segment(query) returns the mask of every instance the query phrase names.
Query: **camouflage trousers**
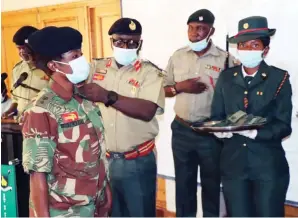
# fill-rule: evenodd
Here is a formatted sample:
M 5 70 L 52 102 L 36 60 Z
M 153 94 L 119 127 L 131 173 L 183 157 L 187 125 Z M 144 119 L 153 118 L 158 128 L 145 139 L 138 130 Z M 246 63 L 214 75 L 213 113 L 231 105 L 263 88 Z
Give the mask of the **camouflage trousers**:
M 94 217 L 95 210 L 95 206 L 94 202 L 90 202 L 90 204 L 84 205 L 75 206 L 71 207 L 67 210 L 59 210 L 51 208 L 50 209 L 50 217 Z M 29 211 L 30 209 L 30 217 L 36 217 L 35 214 L 34 209 L 32 206 L 32 202 L 30 202 Z

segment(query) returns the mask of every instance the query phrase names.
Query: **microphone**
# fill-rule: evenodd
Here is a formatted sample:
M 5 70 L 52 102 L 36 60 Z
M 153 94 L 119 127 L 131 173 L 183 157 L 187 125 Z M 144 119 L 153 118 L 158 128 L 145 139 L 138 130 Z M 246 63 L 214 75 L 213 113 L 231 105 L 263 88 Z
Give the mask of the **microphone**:
M 22 82 L 26 80 L 28 76 L 28 73 L 27 72 L 23 72 L 20 76 L 18 80 L 14 83 L 13 88 L 15 89 L 22 84 Z
M 5 81 L 5 80 L 8 76 L 6 72 L 2 73 L 1 74 L 1 81 Z

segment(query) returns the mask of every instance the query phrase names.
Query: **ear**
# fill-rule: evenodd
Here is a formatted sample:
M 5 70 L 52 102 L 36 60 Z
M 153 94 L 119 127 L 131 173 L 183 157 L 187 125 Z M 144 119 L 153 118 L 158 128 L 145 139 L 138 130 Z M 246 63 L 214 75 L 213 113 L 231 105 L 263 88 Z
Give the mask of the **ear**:
M 268 45 L 264 50 L 263 54 L 263 58 L 265 58 L 269 52 L 270 48 Z
M 111 36 L 110 40 L 110 44 L 113 51 L 113 40 Z
M 143 44 L 143 40 L 140 40 L 140 42 L 138 50 L 139 52 L 141 49 Z
M 56 72 L 57 68 L 56 63 L 52 61 L 50 61 L 47 63 L 47 67 L 53 72 Z

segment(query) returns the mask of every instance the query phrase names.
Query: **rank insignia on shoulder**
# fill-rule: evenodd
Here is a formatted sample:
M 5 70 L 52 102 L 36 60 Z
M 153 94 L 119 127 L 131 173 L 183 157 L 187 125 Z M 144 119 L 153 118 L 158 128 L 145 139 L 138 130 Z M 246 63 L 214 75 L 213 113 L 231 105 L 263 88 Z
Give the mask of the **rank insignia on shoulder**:
M 149 60 L 145 60 L 144 62 L 152 66 L 158 70 L 158 75 L 159 77 L 163 77 L 166 75 L 164 73 L 165 71 L 150 61 Z
M 61 117 L 64 123 L 67 123 L 75 121 L 79 119 L 78 114 L 78 112 L 74 111 L 75 112 L 70 112 L 62 114 Z
M 221 72 L 221 68 L 214 66 L 208 65 L 207 64 L 205 68 L 208 69 L 218 72 Z

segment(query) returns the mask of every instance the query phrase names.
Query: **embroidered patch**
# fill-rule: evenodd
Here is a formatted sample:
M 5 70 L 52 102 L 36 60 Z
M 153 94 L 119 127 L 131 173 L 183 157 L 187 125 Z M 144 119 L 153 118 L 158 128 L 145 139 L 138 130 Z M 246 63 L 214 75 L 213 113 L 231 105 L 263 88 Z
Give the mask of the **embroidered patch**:
M 140 86 L 140 83 L 136 80 L 132 78 L 128 80 L 128 83 L 137 88 L 141 87 Z
M 218 67 L 209 65 L 206 65 L 206 68 L 217 72 L 221 72 L 222 69 Z
M 97 80 L 101 81 L 104 80 L 105 76 L 105 75 L 99 73 L 95 73 L 93 76 L 92 80 Z
M 68 123 L 76 121 L 79 119 L 78 114 L 79 113 L 75 111 L 73 112 L 65 113 L 61 115 L 62 119 L 64 123 Z

